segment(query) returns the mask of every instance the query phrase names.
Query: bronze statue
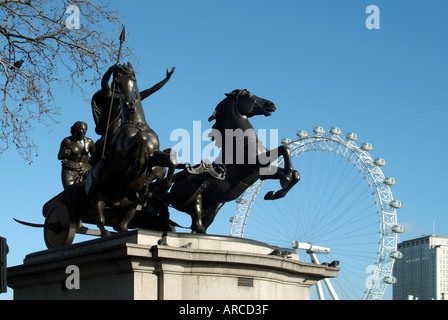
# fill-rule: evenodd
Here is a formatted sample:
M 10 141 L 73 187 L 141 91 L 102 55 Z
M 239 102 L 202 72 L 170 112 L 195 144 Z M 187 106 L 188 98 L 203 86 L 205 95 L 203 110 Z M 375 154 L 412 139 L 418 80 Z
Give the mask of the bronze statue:
M 121 124 L 116 134 L 115 141 L 110 146 L 105 157 L 94 165 L 87 178 L 85 189 L 97 216 L 97 225 L 103 237 L 111 234 L 106 229 L 104 210 L 106 206 L 113 207 L 121 211 L 122 217 L 115 228 L 120 232 L 126 232 L 129 224 L 134 217 L 137 205 L 142 201 L 140 192 L 144 189 L 147 176 L 155 166 L 169 167 L 166 182 L 166 191 L 170 186 L 176 165 L 171 159 L 170 154 L 159 150 L 159 140 L 157 135 L 147 124 L 141 101 L 140 91 L 138 89 L 134 71 L 130 63 L 126 65 L 117 65 L 114 74 L 114 84 L 120 94 Z
M 271 191 L 265 195 L 265 200 L 274 200 L 284 197 L 288 192 L 300 179 L 299 173 L 292 167 L 289 148 L 282 146 L 268 151 L 258 139 L 249 120 L 252 116 L 261 115 L 269 116 L 277 109 L 271 101 L 258 97 L 246 90 L 234 90 L 217 106 L 209 121 L 215 121 L 211 135 L 222 152 L 213 163 L 205 160 L 193 167 L 187 164 L 176 164 L 175 154 L 169 149 L 160 152 L 158 137 L 146 122 L 134 73 L 131 64 L 119 66 L 113 79 L 120 94 L 121 122 L 114 142 L 101 160 L 94 164 L 85 181 L 71 186 L 45 204 L 43 211 L 45 218 L 45 224 L 35 224 L 15 220 L 23 224 L 34 227 L 43 227 L 46 246 L 52 248 L 71 244 L 75 233 L 97 234 L 83 226 L 83 222 L 97 224 L 102 238 L 111 234 L 105 226 L 113 226 L 116 231 L 125 232 L 130 228 L 142 228 L 163 231 L 174 231 L 178 225 L 169 219 L 169 206 L 188 214 L 192 217 L 191 231 L 197 233 L 205 233 L 224 204 L 237 198 L 258 179 L 279 179 L 281 190 Z M 232 132 L 241 130 L 242 136 L 231 136 L 230 144 L 225 141 L 228 129 Z M 284 169 L 270 164 L 280 155 L 284 160 Z M 242 162 L 234 155 L 244 155 Z M 176 169 L 184 170 L 174 173 Z
M 169 149 L 161 151 L 158 136 L 147 123 L 142 104 L 143 100 L 164 86 L 171 77 L 175 69 L 167 70 L 166 78 L 149 89 L 139 92 L 133 66 L 129 63 L 123 65 L 119 64 L 121 48 L 125 36 L 124 27 L 121 35 L 118 62 L 109 69 L 102 78 L 101 89 L 93 96 L 91 105 L 96 131 L 101 137 L 96 143 L 86 137 L 87 125 L 83 122 L 76 122 L 72 128 L 72 135 L 62 141 L 58 157 L 62 162 L 62 178 L 64 191 L 47 202 L 43 208 L 45 224 L 36 224 L 15 220 L 28 226 L 44 228 L 44 237 L 48 248 L 70 245 L 76 232 L 107 237 L 110 233 L 105 226 L 112 226 L 116 232 L 127 232 L 129 228 L 142 228 L 163 231 L 174 231 L 178 225 L 169 219 L 169 206 L 188 214 L 192 217 L 191 232 L 205 233 L 220 209 L 225 203 L 236 199 L 251 185 L 259 179 L 279 179 L 281 190 L 267 192 L 264 200 L 274 200 L 284 197 L 300 179 L 299 173 L 292 166 L 289 149 L 284 145 L 268 151 L 258 138 L 248 119 L 260 115 L 269 116 L 277 109 L 271 101 L 258 97 L 246 90 L 235 90 L 227 94 L 215 109 L 208 121 L 215 121 L 211 135 L 221 152 L 214 162 L 203 160 L 199 165 L 177 164 L 175 152 Z M 270 165 L 280 156 L 284 159 L 284 168 Z M 85 227 L 82 223 L 97 224 L 98 230 L 92 230 Z M 242 132 L 229 137 L 228 132 Z
M 91 156 L 95 155 L 96 148 L 94 143 L 91 139 L 86 137 L 87 125 L 85 122 L 77 121 L 71 128 L 71 136 L 67 137 L 62 141 L 58 155 L 58 159 L 62 161 L 62 169 L 61 174 L 63 187 L 66 189 L 74 184 L 76 184 L 84 182 L 91 167 Z
M 276 109 L 275 105 L 270 101 L 256 96 L 246 90 L 234 90 L 217 106 L 209 121 L 216 121 L 211 134 L 221 149 L 221 153 L 213 164 L 205 165 L 209 169 L 196 171 L 188 169 L 174 175 L 171 191 L 164 196 L 164 200 L 180 211 L 190 214 L 192 218 L 192 232 L 205 233 L 218 212 L 225 203 L 236 199 L 250 186 L 259 179 L 280 179 L 281 190 L 275 192 L 270 190 L 265 196 L 265 200 L 274 200 L 284 197 L 288 192 L 300 179 L 299 173 L 293 169 L 290 157 L 290 150 L 283 145 L 274 150 L 268 151 L 258 139 L 252 126 L 249 121 L 250 117 L 258 115 L 270 116 Z M 272 167 L 270 163 L 276 159 L 271 159 L 271 154 L 277 158 L 283 155 L 284 161 L 284 168 Z M 238 131 L 245 134 L 238 136 L 229 136 L 228 132 Z M 237 155 L 244 155 L 244 158 L 238 162 Z M 225 138 L 234 140 L 229 143 L 225 143 Z M 230 145 L 230 150 L 226 147 Z M 219 135 L 220 139 L 216 139 Z
M 98 150 L 104 150 L 113 142 L 120 127 L 122 118 L 121 115 L 121 110 L 120 93 L 115 86 L 113 93 L 109 83 L 112 74 L 122 68 L 119 64 L 116 64 L 108 69 L 108 70 L 104 75 L 101 82 L 101 89 L 94 94 L 91 102 L 92 112 L 96 127 L 95 128 L 95 132 L 102 137 L 96 142 Z M 162 88 L 170 79 L 175 70 L 174 66 L 170 71 L 166 70 L 166 78 L 150 88 L 140 92 L 140 98 L 142 102 L 145 99 Z M 94 159 L 94 162 L 98 162 L 103 155 L 100 151 Z

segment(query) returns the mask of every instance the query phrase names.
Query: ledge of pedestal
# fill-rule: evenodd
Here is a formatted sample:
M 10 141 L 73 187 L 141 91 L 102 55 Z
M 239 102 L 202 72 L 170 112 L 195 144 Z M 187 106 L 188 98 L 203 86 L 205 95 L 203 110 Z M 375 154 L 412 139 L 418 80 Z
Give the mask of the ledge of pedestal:
M 301 262 L 295 254 L 287 258 L 270 254 L 277 248 L 264 243 L 251 240 L 224 236 L 182 233 L 167 233 L 145 230 L 136 230 L 128 233 L 84 242 L 65 247 L 37 252 L 27 255 L 23 264 L 8 269 L 8 286 L 14 288 L 14 299 L 128 299 L 193 300 L 284 299 L 309 299 L 309 288 L 321 279 L 336 277 L 339 269 Z M 71 265 L 79 267 L 80 288 L 68 290 L 65 284 L 67 279 L 66 268 Z

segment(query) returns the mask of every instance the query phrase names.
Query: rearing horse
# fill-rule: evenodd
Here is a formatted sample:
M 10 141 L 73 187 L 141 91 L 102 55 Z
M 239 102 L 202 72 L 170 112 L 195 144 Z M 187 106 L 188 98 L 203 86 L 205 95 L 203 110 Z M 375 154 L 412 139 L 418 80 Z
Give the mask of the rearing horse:
M 166 183 L 166 190 L 171 184 L 171 178 L 174 172 L 176 165 L 170 154 L 159 150 L 159 140 L 157 135 L 147 124 L 134 72 L 130 63 L 119 67 L 114 74 L 114 82 L 120 93 L 122 123 L 115 140 L 108 148 L 104 158 L 93 167 L 88 176 L 85 189 L 90 199 L 97 218 L 97 225 L 103 237 L 110 234 L 105 228 L 104 208 L 107 206 L 111 208 L 118 209 L 122 216 L 114 228 L 120 232 L 126 232 L 128 224 L 134 217 L 137 205 L 140 203 L 147 176 L 149 176 L 153 168 L 159 166 L 169 168 Z
M 249 121 L 250 117 L 258 115 L 270 116 L 276 109 L 275 105 L 270 101 L 256 96 L 246 90 L 234 90 L 217 106 L 209 121 L 216 121 L 212 128 L 211 134 L 216 144 L 221 150 L 220 154 L 215 161 L 204 170 L 195 170 L 190 168 L 174 175 L 172 188 L 164 200 L 172 205 L 175 209 L 190 214 L 192 218 L 192 232 L 205 233 L 224 203 L 237 199 L 245 190 L 259 179 L 280 179 L 281 190 L 275 192 L 270 190 L 265 196 L 265 200 L 274 200 L 284 197 L 288 192 L 300 179 L 299 173 L 292 166 L 289 149 L 283 145 L 269 152 L 258 139 L 252 126 Z M 284 159 L 284 169 L 269 164 L 282 155 Z

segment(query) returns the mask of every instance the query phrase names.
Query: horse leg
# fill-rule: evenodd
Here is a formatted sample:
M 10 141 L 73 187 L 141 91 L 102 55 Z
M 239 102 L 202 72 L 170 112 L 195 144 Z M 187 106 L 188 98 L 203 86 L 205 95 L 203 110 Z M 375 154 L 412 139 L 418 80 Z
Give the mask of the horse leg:
M 280 180 L 280 184 L 282 189 L 276 192 L 272 191 L 268 192 L 265 196 L 265 200 L 273 200 L 278 199 L 284 197 L 295 184 L 300 180 L 300 176 L 298 171 L 294 170 L 291 159 L 290 150 L 287 146 L 281 146 L 273 150 L 268 151 L 264 154 L 258 156 L 259 163 L 263 163 L 259 160 L 268 158 L 271 162 L 273 161 L 272 157 L 274 154 L 277 158 L 282 156 L 284 160 L 284 168 L 277 167 L 268 165 L 260 168 L 260 179 L 264 180 L 269 179 L 276 179 Z
M 275 200 L 284 197 L 292 188 L 296 183 L 300 181 L 300 176 L 297 170 L 293 170 L 287 174 L 285 169 L 272 166 L 268 166 L 270 167 L 266 169 L 268 174 L 262 175 L 260 177 L 261 180 L 276 179 L 280 180 L 280 184 L 282 188 L 281 190 L 274 192 L 275 191 L 270 191 L 265 195 L 264 200 Z
M 263 170 L 278 158 L 283 157 L 284 161 L 284 166 L 285 174 L 288 175 L 294 170 L 291 159 L 290 151 L 291 150 L 287 147 L 283 145 L 275 149 L 266 151 L 264 154 L 259 154 L 257 157 L 257 163 L 261 166 L 260 170 Z M 267 175 L 272 168 L 268 168 Z
M 104 212 L 105 202 L 102 200 L 97 200 L 93 202 L 94 211 L 96 212 L 97 216 L 97 225 L 101 233 L 101 237 L 106 237 L 110 235 L 109 231 L 105 229 L 105 219 Z
M 147 163 L 149 159 L 153 156 L 155 151 L 157 150 L 156 147 L 151 144 L 151 140 L 147 132 L 143 131 L 140 130 L 137 134 L 138 140 L 139 145 L 138 152 L 134 166 L 135 168 L 134 170 L 138 173 L 142 171 L 144 167 Z
M 126 173 L 127 180 L 131 181 L 137 177 L 142 171 L 147 161 L 151 155 L 151 150 L 148 150 L 148 142 L 149 138 L 145 135 L 143 131 L 139 131 L 134 135 L 127 138 L 120 144 L 119 151 L 123 158 L 130 158 L 135 159 L 130 165 Z
M 191 208 L 189 211 L 190 216 L 191 214 L 192 220 L 192 226 L 191 224 L 192 233 L 206 233 L 202 223 L 202 196 L 198 195 L 191 205 L 190 204 Z
M 129 209 L 126 212 L 124 217 L 119 224 L 119 232 L 124 233 L 124 232 L 128 232 L 128 224 L 131 222 L 135 215 L 136 211 L 136 206 L 135 208 L 134 206 Z
M 156 150 L 153 155 L 153 161 L 156 166 L 166 167 L 168 168 L 168 172 L 166 176 L 163 180 L 164 187 L 163 187 L 165 192 L 169 190 L 173 182 L 174 173 L 177 167 L 177 156 L 174 150 L 168 149 L 163 151 Z
M 222 207 L 225 203 L 213 203 L 205 208 L 203 204 L 202 213 L 203 216 L 202 221 L 203 227 L 205 231 L 206 231 L 209 226 L 211 225 L 215 218 L 218 212 Z
M 291 159 L 291 152 L 289 148 L 285 146 L 281 145 L 283 146 L 278 147 L 278 150 L 281 156 L 283 156 L 284 162 L 284 168 L 289 172 L 293 171 L 293 167 Z

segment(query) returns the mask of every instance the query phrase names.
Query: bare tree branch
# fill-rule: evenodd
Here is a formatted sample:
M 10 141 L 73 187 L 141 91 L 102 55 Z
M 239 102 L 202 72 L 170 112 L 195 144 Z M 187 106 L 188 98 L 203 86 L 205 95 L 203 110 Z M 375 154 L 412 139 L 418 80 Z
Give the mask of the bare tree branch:
M 90 1 L 78 0 L 0 0 L 0 100 L 1 106 L 0 155 L 13 145 L 29 164 L 37 154 L 38 148 L 34 143 L 29 132 L 35 127 L 41 125 L 49 127 L 57 122 L 56 118 L 60 113 L 60 107 L 55 104 L 53 93 L 55 85 L 61 85 L 68 75 L 72 88 L 79 88 L 83 95 L 85 86 L 100 80 L 103 72 L 116 60 L 117 55 L 119 31 L 122 27 L 118 12 L 110 8 L 105 0 Z M 66 11 L 69 5 L 73 5 L 80 9 L 80 29 L 67 29 L 66 22 L 70 15 Z M 128 59 L 131 54 L 126 48 L 123 53 Z

